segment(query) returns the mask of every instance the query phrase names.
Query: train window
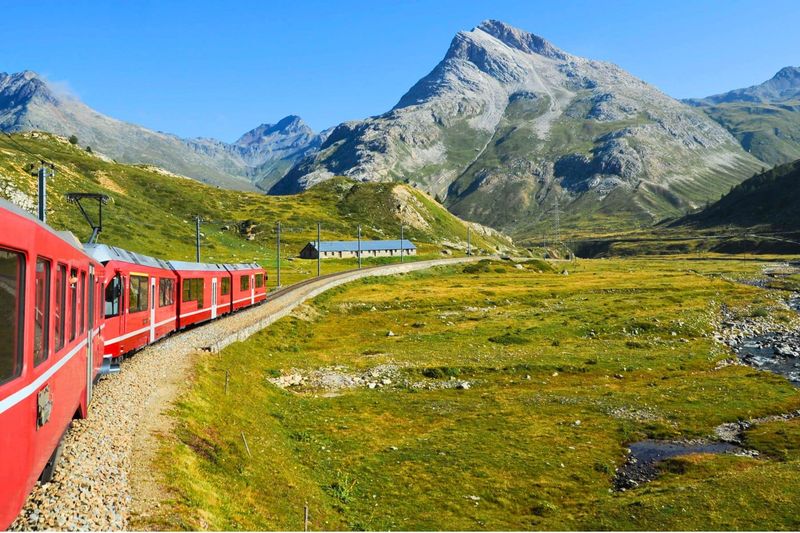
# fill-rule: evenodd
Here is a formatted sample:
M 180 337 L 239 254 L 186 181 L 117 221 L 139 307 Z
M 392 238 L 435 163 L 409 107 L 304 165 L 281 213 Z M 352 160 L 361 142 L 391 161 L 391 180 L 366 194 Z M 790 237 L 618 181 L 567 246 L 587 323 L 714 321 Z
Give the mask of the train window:
M 78 299 L 78 273 L 77 269 L 71 269 L 70 272 L 69 284 L 70 298 L 70 331 L 69 340 L 72 341 L 76 338 L 77 331 Z
M 241 276 L 240 277 L 240 290 L 245 291 L 245 290 L 249 290 L 250 286 L 250 280 L 249 275 L 243 275 Z
M 121 304 L 122 286 L 121 277 L 118 273 L 107 285 L 105 291 L 105 311 L 104 316 L 107 318 L 119 316 Z
M 81 271 L 80 286 L 80 301 L 79 324 L 79 331 L 82 335 L 85 331 L 86 300 L 86 273 Z
M 231 291 L 231 279 L 228 277 L 226 277 L 221 279 L 221 295 L 229 295 Z
M 183 302 L 198 301 L 198 308 L 202 308 L 203 304 L 204 281 L 203 278 L 190 278 L 183 281 L 183 291 L 182 298 Z
M 60 264 L 57 266 L 56 287 L 55 326 L 55 350 L 57 351 L 64 347 L 65 341 L 66 313 L 66 297 L 67 275 L 67 269 L 65 265 Z
M 149 298 L 148 292 L 149 276 L 131 275 L 129 285 L 129 312 L 132 313 L 147 310 Z
M 173 279 L 165 278 L 159 278 L 159 307 L 169 306 L 174 304 L 175 281 Z
M 0 249 L 0 337 L 4 339 L 0 346 L 0 385 L 20 375 L 22 367 L 22 342 L 23 336 L 24 284 L 25 260 L 23 254 Z
M 264 274 L 260 273 L 255 275 L 255 287 L 258 288 L 262 288 L 264 285 Z
M 35 307 L 34 330 L 34 366 L 38 365 L 47 360 L 49 354 L 50 298 L 50 281 L 51 263 L 49 260 L 39 257 L 37 260 L 35 278 Z

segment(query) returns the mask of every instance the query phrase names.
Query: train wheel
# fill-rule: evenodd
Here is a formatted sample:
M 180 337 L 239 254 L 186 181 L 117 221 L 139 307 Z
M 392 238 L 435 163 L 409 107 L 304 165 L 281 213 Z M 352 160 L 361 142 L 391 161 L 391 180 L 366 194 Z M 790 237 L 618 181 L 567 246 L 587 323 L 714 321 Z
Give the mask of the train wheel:
M 70 422 L 62 435 L 56 448 L 46 464 L 40 475 L 39 480 L 42 483 L 48 483 L 51 481 L 57 465 L 63 451 L 65 443 L 65 437 L 71 426 L 71 422 Z

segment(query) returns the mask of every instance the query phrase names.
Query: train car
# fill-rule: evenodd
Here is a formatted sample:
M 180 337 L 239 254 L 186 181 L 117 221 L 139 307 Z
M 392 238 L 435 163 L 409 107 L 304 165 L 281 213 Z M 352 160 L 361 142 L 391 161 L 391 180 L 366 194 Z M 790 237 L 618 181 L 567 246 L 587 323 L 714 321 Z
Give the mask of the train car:
M 132 352 L 152 343 L 177 329 L 177 276 L 166 261 L 103 244 L 86 245 L 87 252 L 105 267 L 104 287 L 105 351 L 106 367 L 115 368 L 122 355 Z
M 266 299 L 266 284 L 267 276 L 263 268 L 257 264 L 253 263 L 251 264 L 226 264 L 225 267 L 232 277 L 233 299 L 233 311 L 253 305 Z
M 221 264 L 213 264 L 177 261 L 167 261 L 178 277 L 178 329 L 182 329 L 190 325 L 199 323 L 214 319 L 223 314 L 230 312 L 230 274 Z
M 49 480 L 59 452 L 59 445 L 73 418 L 86 416 L 93 391 L 93 384 L 101 367 L 103 349 L 100 307 L 104 267 L 85 253 L 80 243 L 71 234 L 58 233 L 8 202 L 0 200 L 0 341 L 0 529 L 6 529 L 15 518 L 38 479 Z

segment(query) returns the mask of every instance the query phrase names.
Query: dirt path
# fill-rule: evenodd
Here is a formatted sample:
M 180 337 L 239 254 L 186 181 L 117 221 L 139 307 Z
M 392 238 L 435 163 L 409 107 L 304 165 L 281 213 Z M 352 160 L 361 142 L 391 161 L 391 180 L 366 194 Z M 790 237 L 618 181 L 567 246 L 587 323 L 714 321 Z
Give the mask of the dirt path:
M 162 500 L 164 495 L 152 473 L 152 463 L 158 448 L 158 435 L 170 431 L 171 422 L 166 412 L 174 400 L 189 383 L 194 360 L 205 352 L 215 352 L 234 342 L 243 340 L 291 312 L 299 304 L 333 287 L 365 277 L 398 274 L 444 265 L 476 261 L 481 257 L 433 260 L 382 266 L 336 274 L 300 283 L 272 294 L 267 302 L 259 306 L 170 337 L 144 349 L 123 363 L 120 374 L 102 379 L 97 385 L 89 417 L 75 422 L 66 439 L 63 455 L 52 481 L 33 490 L 22 512 L 12 526 L 13 530 L 122 530 L 134 525 Z

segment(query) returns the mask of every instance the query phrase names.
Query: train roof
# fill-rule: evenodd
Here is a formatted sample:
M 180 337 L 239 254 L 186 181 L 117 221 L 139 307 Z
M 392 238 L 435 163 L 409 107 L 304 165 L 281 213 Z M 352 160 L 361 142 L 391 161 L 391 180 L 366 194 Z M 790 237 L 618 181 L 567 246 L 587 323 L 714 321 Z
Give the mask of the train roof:
M 71 231 L 58 231 L 40 220 L 35 216 L 26 210 L 11 202 L 4 199 L 0 198 L 0 208 L 7 210 L 36 224 L 41 228 L 45 230 L 82 252 L 87 253 L 84 246 L 76 236 Z
M 202 263 L 181 261 L 166 261 L 173 270 L 204 271 L 226 271 L 225 265 L 220 264 Z
M 105 244 L 85 244 L 84 247 L 89 255 L 98 261 L 104 264 L 110 261 L 119 261 L 132 264 L 164 269 L 171 270 L 169 263 L 161 259 L 140 254 Z
M 255 269 L 260 270 L 262 269 L 261 265 L 254 263 L 243 263 L 241 264 L 225 264 L 226 269 L 230 271 L 247 270 L 251 270 Z

